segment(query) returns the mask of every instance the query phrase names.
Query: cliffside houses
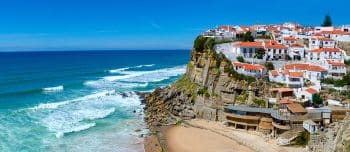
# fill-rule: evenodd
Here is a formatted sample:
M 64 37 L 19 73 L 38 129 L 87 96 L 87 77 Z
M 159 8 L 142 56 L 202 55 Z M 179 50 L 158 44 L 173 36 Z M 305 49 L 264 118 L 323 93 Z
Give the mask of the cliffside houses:
M 252 64 L 236 62 L 231 63 L 233 64 L 234 70 L 235 70 L 239 73 L 246 75 L 251 76 L 258 78 L 259 78 L 263 77 L 266 72 L 265 69 L 265 67 L 261 65 L 257 64 Z

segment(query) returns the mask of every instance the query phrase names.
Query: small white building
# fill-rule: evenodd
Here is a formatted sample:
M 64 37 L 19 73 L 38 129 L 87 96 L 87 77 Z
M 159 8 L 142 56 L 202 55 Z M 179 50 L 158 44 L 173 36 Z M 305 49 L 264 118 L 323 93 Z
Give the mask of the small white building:
M 282 42 L 282 44 L 287 45 L 291 45 L 296 43 L 297 39 L 294 37 L 290 36 L 288 37 L 283 37 Z
M 305 49 L 303 45 L 297 44 L 292 44 L 288 49 L 288 53 L 289 57 L 293 60 L 300 60 L 305 58 Z
M 265 42 L 266 56 L 266 60 L 287 60 L 288 58 L 288 50 L 287 52 L 288 47 L 282 44 L 278 44 L 277 42 L 273 41 L 268 41 L 270 42 Z
M 341 79 L 344 75 L 345 77 L 347 70 L 346 72 L 346 67 L 344 63 L 342 62 L 335 61 L 331 60 L 327 60 L 324 62 L 324 66 L 328 69 L 328 77 L 336 78 L 337 79 Z
M 320 125 L 316 124 L 314 121 L 310 120 L 305 120 L 303 123 L 303 125 L 304 129 L 308 131 L 310 134 L 317 133 L 319 129 Z
M 322 62 L 329 59 L 332 60 L 336 61 L 341 62 L 344 60 L 344 56 L 342 51 L 338 48 L 321 48 L 319 49 L 315 49 L 308 52 L 308 60 L 311 61 L 320 61 Z
M 327 48 L 334 48 L 336 45 L 335 40 L 331 38 L 319 37 L 315 38 L 311 38 L 309 41 L 309 48 L 312 49 Z
M 261 65 L 255 64 L 251 64 L 238 62 L 234 62 L 232 63 L 235 71 L 244 75 L 252 76 L 258 78 L 260 78 L 264 76 L 265 72 L 265 67 Z
M 234 43 L 232 47 L 233 51 L 234 54 L 238 56 L 243 56 L 245 58 L 254 58 L 259 48 L 260 49 L 264 49 L 263 42 L 236 42 L 238 43 Z
M 269 73 L 269 80 L 273 82 L 276 82 L 286 84 L 288 87 L 293 88 L 300 88 L 304 86 L 304 73 L 299 71 L 285 70 L 277 71 L 279 70 L 271 70 Z

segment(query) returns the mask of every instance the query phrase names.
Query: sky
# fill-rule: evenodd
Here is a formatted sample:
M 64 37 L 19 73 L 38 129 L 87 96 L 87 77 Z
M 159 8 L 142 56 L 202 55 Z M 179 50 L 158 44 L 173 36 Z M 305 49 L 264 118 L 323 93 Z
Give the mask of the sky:
M 150 50 L 155 49 L 159 50 L 166 49 L 190 49 L 196 36 L 207 29 L 222 25 L 242 25 L 282 23 L 287 21 L 296 22 L 306 25 L 320 25 L 326 14 L 331 15 L 334 25 L 350 24 L 350 18 L 348 10 L 350 0 L 293 0 L 289 1 L 277 0 L 267 0 L 263 1 L 253 0 L 246 1 L 224 0 L 1 0 L 0 5 L 0 51 L 18 51 L 83 50 Z

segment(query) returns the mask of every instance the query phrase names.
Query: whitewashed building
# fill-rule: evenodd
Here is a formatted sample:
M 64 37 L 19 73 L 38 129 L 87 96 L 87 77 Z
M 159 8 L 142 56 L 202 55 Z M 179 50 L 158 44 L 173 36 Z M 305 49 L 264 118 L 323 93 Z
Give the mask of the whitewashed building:
M 308 52 L 308 60 L 311 61 L 324 61 L 329 59 L 334 61 L 343 62 L 344 58 L 343 52 L 338 48 L 321 48 L 319 49 L 315 49 Z
M 237 62 L 233 62 L 232 65 L 233 63 L 234 70 L 238 72 L 239 73 L 246 75 L 251 76 L 258 78 L 264 77 L 262 76 L 264 75 L 266 71 L 265 72 L 265 67 L 261 65 L 256 64 L 252 64 Z

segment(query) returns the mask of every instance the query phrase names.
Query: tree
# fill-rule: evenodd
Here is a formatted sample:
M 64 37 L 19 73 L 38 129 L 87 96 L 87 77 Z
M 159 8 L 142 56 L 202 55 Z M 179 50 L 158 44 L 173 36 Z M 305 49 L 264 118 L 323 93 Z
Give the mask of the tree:
M 275 68 L 274 69 L 274 64 L 271 62 L 267 62 L 266 61 L 265 66 L 268 71 L 270 70 L 274 70 Z
M 257 50 L 257 51 L 255 55 L 255 58 L 259 59 L 263 59 L 263 57 L 265 54 L 265 50 L 261 48 L 260 48 L 258 49 Z
M 332 21 L 330 15 L 326 15 L 322 25 L 323 27 L 327 27 L 332 26 Z
M 244 63 L 245 61 L 243 57 L 241 56 L 239 56 L 236 58 L 238 62 L 240 62 Z
M 323 100 L 321 96 L 319 95 L 321 94 L 314 94 L 312 98 L 313 98 L 313 103 L 318 105 L 323 103 Z
M 246 32 L 243 36 L 243 41 L 247 42 L 248 40 L 250 42 L 254 42 L 254 37 L 253 37 L 251 32 L 250 31 Z

